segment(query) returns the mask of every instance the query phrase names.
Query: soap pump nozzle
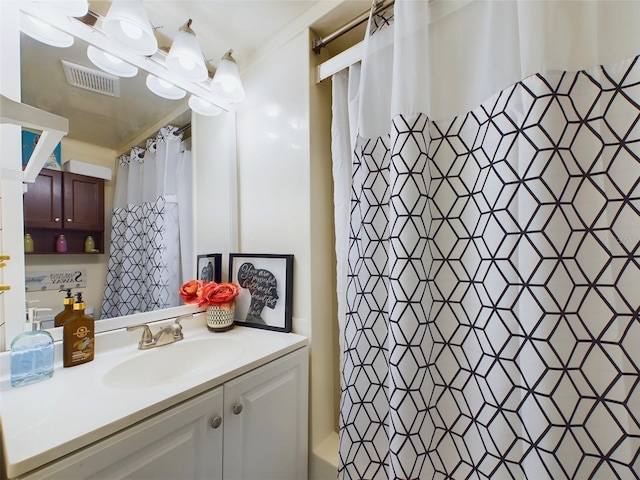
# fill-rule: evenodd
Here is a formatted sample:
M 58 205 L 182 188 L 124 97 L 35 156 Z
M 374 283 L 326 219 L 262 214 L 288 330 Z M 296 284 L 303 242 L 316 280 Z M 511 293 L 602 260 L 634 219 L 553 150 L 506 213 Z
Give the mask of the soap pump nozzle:
M 72 293 L 72 289 L 68 288 L 69 289 L 64 289 L 66 292 L 66 296 L 63 300 L 63 305 L 73 305 L 75 302 L 74 296 Z
M 84 303 L 82 292 L 77 292 L 76 295 L 76 301 L 73 306 L 74 312 L 77 311 L 81 311 L 82 315 L 83 314 L 86 307 L 85 301 Z
M 25 331 L 36 331 L 41 329 L 41 322 L 38 318 L 38 312 L 43 311 L 51 311 L 51 308 L 42 308 L 30 307 L 27 311 L 27 321 L 24 328 Z
M 40 301 L 38 300 L 27 300 L 25 303 L 25 321 L 28 322 L 32 322 L 34 315 L 35 308 L 34 307 L 30 307 L 30 304 L 37 303 Z

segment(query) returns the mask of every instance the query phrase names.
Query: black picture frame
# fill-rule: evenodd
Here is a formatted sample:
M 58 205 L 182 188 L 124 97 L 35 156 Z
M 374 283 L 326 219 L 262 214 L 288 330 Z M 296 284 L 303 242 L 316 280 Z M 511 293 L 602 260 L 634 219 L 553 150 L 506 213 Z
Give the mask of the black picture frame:
M 241 288 L 240 294 L 236 299 L 235 324 L 288 333 L 292 331 L 293 283 L 293 264 L 294 256 L 290 254 L 260 254 L 230 253 L 229 258 L 229 281 L 238 284 Z
M 215 253 L 213 254 L 205 254 L 197 255 L 196 274 L 197 280 L 201 280 L 209 282 L 213 281 L 217 283 L 221 282 L 222 253 Z

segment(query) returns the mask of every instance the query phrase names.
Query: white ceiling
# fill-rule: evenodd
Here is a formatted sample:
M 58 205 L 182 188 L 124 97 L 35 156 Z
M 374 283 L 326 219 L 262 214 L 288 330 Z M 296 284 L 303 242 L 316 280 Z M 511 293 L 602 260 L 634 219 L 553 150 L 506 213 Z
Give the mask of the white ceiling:
M 68 137 L 113 149 L 120 149 L 163 117 L 186 110 L 186 100 L 174 101 L 162 99 L 149 92 L 144 83 L 146 75 L 140 71 L 136 77 L 121 79 L 121 94 L 118 99 L 67 85 L 60 60 L 64 59 L 88 67 L 95 68 L 86 55 L 86 44 L 77 40 L 72 47 L 61 49 L 44 45 L 22 34 L 21 45 L 22 101 L 69 119 L 70 125 Z M 250 61 L 251 56 L 258 54 L 271 39 L 293 27 L 303 28 L 308 25 L 320 36 L 324 36 L 368 9 L 370 2 L 361 0 L 332 1 L 326 0 L 144 0 L 145 6 L 159 38 L 160 47 L 169 47 L 180 26 L 189 19 L 193 20 L 191 27 L 195 32 L 204 55 L 213 70 L 224 53 L 231 48 L 242 72 L 243 62 Z M 361 40 L 363 27 L 341 38 L 329 47 L 335 53 Z M 90 10 L 106 16 L 111 2 L 103 0 L 90 0 Z M 191 120 L 188 112 L 174 122 L 180 127 Z

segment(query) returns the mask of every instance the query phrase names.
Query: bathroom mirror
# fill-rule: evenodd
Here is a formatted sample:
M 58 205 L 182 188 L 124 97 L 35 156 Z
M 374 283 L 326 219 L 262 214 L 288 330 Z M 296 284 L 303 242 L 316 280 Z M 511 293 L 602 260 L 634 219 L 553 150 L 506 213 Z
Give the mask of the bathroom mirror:
M 131 146 L 138 145 L 164 125 L 170 124 L 180 128 L 192 123 L 192 116 L 187 104 L 188 93 L 183 100 L 168 100 L 157 96 L 148 90 L 145 83 L 147 73 L 141 70 L 134 78 L 119 78 L 119 97 L 109 96 L 69 85 L 61 61 L 98 70 L 87 57 L 87 44 L 77 37 L 72 47 L 62 49 L 48 46 L 21 34 L 21 76 L 22 102 L 69 119 L 69 132 L 64 141 L 75 141 L 92 145 L 99 149 L 112 149 L 116 155 L 127 152 Z M 234 114 L 226 112 L 217 117 L 194 117 L 194 124 L 190 130 L 192 144 L 197 142 L 197 129 L 206 130 L 210 140 L 216 138 L 215 128 L 221 138 L 214 152 L 209 151 L 207 145 L 199 148 L 201 158 L 217 157 L 217 167 L 209 162 L 198 170 L 194 192 L 194 206 L 198 205 L 197 197 L 203 192 L 197 185 L 213 175 L 220 179 L 228 165 L 224 165 L 226 156 L 235 154 L 229 138 L 231 132 L 225 131 L 234 120 Z M 204 245 L 202 253 L 230 252 L 230 231 L 220 225 L 229 227 L 233 222 L 232 190 L 224 194 L 229 185 L 223 185 L 216 201 L 217 208 L 227 216 L 218 222 L 216 232 L 207 231 L 206 225 L 196 222 L 201 227 L 193 233 L 196 252 L 200 250 L 198 245 Z M 98 255 L 35 255 L 27 260 L 27 274 L 32 268 L 33 260 L 47 270 L 57 265 L 73 267 L 73 262 L 82 262 L 84 268 L 94 273 L 87 278 L 87 282 L 99 282 L 104 286 L 104 278 L 95 277 L 107 269 L 108 252 Z M 109 214 L 117 170 L 113 167 L 113 178 L 106 185 L 105 243 L 108 242 L 111 218 Z M 62 309 L 63 293 L 47 292 L 48 298 L 38 305 L 53 308 L 52 315 Z M 112 323 L 116 329 L 126 323 L 126 319 L 118 319 Z M 173 308 L 167 315 L 181 313 Z M 163 314 L 155 312 L 159 315 L 146 316 L 148 320 Z M 222 172 L 207 169 L 222 167 Z M 192 311 L 194 307 L 178 307 Z M 27 294 L 27 301 L 34 296 Z M 97 302 L 94 298 L 88 305 Z

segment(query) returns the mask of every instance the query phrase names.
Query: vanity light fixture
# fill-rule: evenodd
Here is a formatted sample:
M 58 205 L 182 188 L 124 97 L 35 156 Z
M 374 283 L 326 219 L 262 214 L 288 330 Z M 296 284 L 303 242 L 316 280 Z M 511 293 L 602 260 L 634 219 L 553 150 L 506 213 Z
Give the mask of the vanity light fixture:
M 108 12 L 102 22 L 103 29 L 108 38 L 134 53 L 142 55 L 151 55 L 157 52 L 158 46 L 155 35 L 144 6 L 141 0 L 113 0 Z
M 188 104 L 192 111 L 205 116 L 215 116 L 220 114 L 223 110 L 217 106 L 201 98 L 194 95 L 191 95 L 189 99 Z
M 20 12 L 20 30 L 33 39 L 51 46 L 62 48 L 70 47 L 74 42 L 74 37 L 24 12 Z
M 177 100 L 181 99 L 186 95 L 186 91 L 181 89 L 170 83 L 151 74 L 149 74 L 146 79 L 146 85 L 153 93 L 161 97 L 172 100 Z
M 166 59 L 166 65 L 168 69 L 177 73 L 192 81 L 197 82 L 206 80 L 208 76 L 208 71 L 205 64 L 204 58 L 194 31 L 190 27 L 193 19 L 189 19 L 179 30 L 173 42 Z
M 89 45 L 87 49 L 87 55 L 88 57 L 94 65 L 106 72 L 121 77 L 134 77 L 138 72 L 138 68 L 130 64 L 125 62 L 119 58 L 95 47 L 96 46 Z
M 192 20 L 188 20 L 181 28 L 168 54 L 164 48 L 159 50 L 154 30 L 141 0 L 113 0 L 105 17 L 90 11 L 87 15 L 95 17 L 97 25 L 84 24 L 101 33 L 99 43 L 87 40 L 90 45 L 86 54 L 94 65 L 113 77 L 131 77 L 137 75 L 138 67 L 164 77 L 157 67 L 147 70 L 146 66 L 149 59 L 137 57 L 141 55 L 155 58 L 163 55 L 167 76 L 184 87 L 182 88 L 153 74 L 147 76 L 146 85 L 155 95 L 172 100 L 179 100 L 185 97 L 188 89 L 192 96 L 190 100 L 193 110 L 203 115 L 214 116 L 229 108 L 229 103 L 241 101 L 244 97 L 244 90 L 231 49 L 223 56 L 213 79 L 209 81 L 209 71 L 195 34 L 190 27 Z M 87 0 L 48 0 L 42 7 L 38 1 L 26 6 L 20 11 L 21 27 L 25 34 L 50 45 L 61 47 L 67 47 L 73 45 L 74 19 L 64 17 L 62 13 L 56 10 L 55 5 L 74 4 Z M 127 52 L 126 61 L 119 57 L 118 51 Z M 65 13 L 77 14 L 82 12 L 79 7 L 76 11 L 69 10 Z M 108 43 L 104 43 L 105 38 L 116 44 L 113 49 Z M 202 89 L 208 86 L 212 96 Z M 48 24 L 50 18 L 55 26 Z M 156 62 L 161 69 L 161 62 Z
M 229 50 L 222 58 L 217 68 L 211 84 L 211 92 L 221 97 L 226 99 L 230 102 L 238 102 L 243 100 L 245 95 L 244 90 L 235 59 L 231 56 L 233 50 Z

